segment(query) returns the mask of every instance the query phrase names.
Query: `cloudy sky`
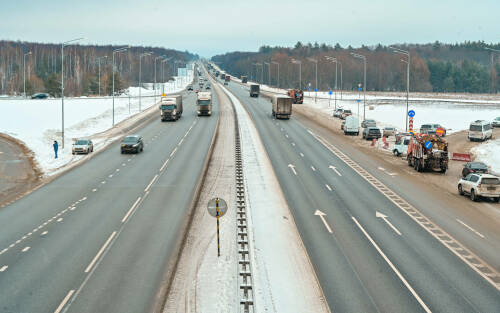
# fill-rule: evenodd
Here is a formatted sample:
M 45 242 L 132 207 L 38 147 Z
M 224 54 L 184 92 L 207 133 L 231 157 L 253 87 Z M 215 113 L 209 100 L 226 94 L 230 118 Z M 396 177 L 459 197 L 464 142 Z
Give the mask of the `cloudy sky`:
M 497 16 L 500 11 L 500 0 L 363 0 L 351 1 L 327 0 L 307 1 L 285 0 L 210 0 L 173 1 L 169 0 L 44 0 L 0 0 L 0 39 L 47 42 L 55 43 L 79 37 L 86 37 L 82 44 L 122 44 L 158 46 L 192 51 L 206 57 L 229 51 L 255 51 L 262 45 L 272 45 L 293 46 L 297 41 L 349 45 L 353 46 L 412 42 L 410 43 L 445 42 L 458 42 L 468 40 L 483 40 L 487 42 L 500 42 L 500 23 Z

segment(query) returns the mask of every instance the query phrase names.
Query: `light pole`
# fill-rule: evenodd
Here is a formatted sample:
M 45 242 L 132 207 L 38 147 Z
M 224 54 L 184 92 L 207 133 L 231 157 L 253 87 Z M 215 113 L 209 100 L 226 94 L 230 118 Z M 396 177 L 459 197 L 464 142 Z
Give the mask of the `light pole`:
M 491 59 L 490 61 L 492 68 L 493 66 L 493 55 L 492 53 L 500 53 L 500 50 L 490 48 L 486 47 L 483 48 L 492 52 L 491 55 Z M 493 87 L 491 90 L 492 94 L 495 90 L 496 92 L 496 87 L 494 91 Z M 491 84 L 492 86 L 493 84 L 493 80 Z
M 335 112 L 337 108 L 336 104 L 337 84 L 337 78 L 338 66 L 339 62 L 341 65 L 341 69 L 342 69 L 342 65 L 335 57 L 325 56 L 326 59 L 334 63 L 335 63 L 336 68 L 335 83 Z M 341 71 L 342 73 L 342 70 Z
M 62 149 L 64 149 L 64 47 L 70 43 L 78 41 L 84 39 L 82 38 L 78 38 L 76 39 L 70 40 L 62 43 L 61 46 L 61 99 L 62 103 L 61 101 L 62 108 L 61 106 L 62 116 L 62 128 L 61 132 L 62 138 Z
M 145 52 L 141 54 L 140 53 L 139 60 L 140 58 L 139 76 L 139 112 L 141 112 L 141 96 L 142 98 L 141 92 L 142 86 L 141 88 L 142 82 L 142 67 L 141 62 L 142 64 L 142 59 L 143 57 L 152 55 L 152 52 Z
M 279 90 L 279 85 L 280 87 L 279 82 L 279 63 L 274 61 L 270 62 L 277 65 L 277 87 Z
M 317 72 L 318 60 L 313 58 L 310 58 L 309 56 L 308 60 L 314 63 L 315 63 L 315 103 L 317 100 L 317 90 L 319 90 L 318 87 L 318 77 Z
M 366 56 L 354 53 L 351 52 L 351 55 L 356 58 L 361 59 L 363 60 L 364 64 L 364 77 L 363 94 L 364 98 L 363 103 L 364 101 L 363 110 L 363 120 L 365 120 L 366 106 L 366 87 L 367 89 L 366 82 L 366 64 L 367 66 Z
M 161 61 L 162 67 L 162 93 L 164 93 L 164 87 L 165 83 L 164 74 L 164 67 L 165 63 L 167 63 L 172 57 L 168 58 L 165 58 L 165 59 Z
M 100 57 L 97 58 L 98 62 L 98 83 L 99 87 L 98 93 L 100 97 L 101 95 L 101 59 L 107 58 L 107 55 Z
M 263 84 L 263 64 L 261 63 L 255 63 L 256 66 L 261 66 L 261 78 L 260 83 Z
M 156 85 L 157 83 L 156 76 L 157 78 L 156 73 L 156 61 L 159 59 L 165 58 L 167 56 L 165 55 L 160 55 L 162 56 L 155 57 L 154 60 L 154 101 L 156 104 Z
M 26 63 L 25 59 L 27 55 L 31 55 L 32 54 L 31 50 L 30 52 L 24 54 L 23 59 L 23 70 L 24 74 L 23 75 L 23 82 L 24 80 L 23 87 L 24 98 L 26 98 L 26 68 L 25 63 Z
M 405 60 L 401 59 L 401 61 L 407 64 L 407 85 L 406 104 L 406 123 L 405 128 L 406 126 L 406 133 L 408 130 L 408 120 L 409 100 L 409 94 L 410 74 L 410 52 L 405 50 L 390 46 L 389 48 L 393 49 L 394 53 L 402 54 L 407 56 L 407 60 Z
M 264 64 L 268 66 L 268 79 L 269 87 L 271 87 L 271 72 L 270 63 L 268 62 L 264 62 Z
M 115 99 L 115 54 L 123 52 L 129 49 L 131 47 L 129 46 L 127 47 L 125 47 L 114 49 L 112 53 L 112 126 L 114 126 L 115 122 L 115 115 L 114 117 L 115 105 L 114 101 Z
M 299 90 L 302 90 L 301 77 L 301 66 L 302 62 L 298 60 L 293 59 L 290 61 L 294 64 L 298 64 L 299 66 Z

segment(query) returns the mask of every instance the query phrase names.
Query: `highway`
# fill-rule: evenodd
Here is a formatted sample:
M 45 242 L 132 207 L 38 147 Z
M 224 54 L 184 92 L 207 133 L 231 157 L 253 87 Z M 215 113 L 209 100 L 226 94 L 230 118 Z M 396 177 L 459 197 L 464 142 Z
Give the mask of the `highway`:
M 207 155 L 216 129 L 218 112 L 217 100 L 214 96 L 214 114 L 210 117 L 196 117 L 195 93 L 184 94 L 184 114 L 177 122 L 160 122 L 159 113 L 134 132 L 143 136 L 145 144 L 144 153 L 120 155 L 120 142 L 115 143 L 83 164 L 69 171 L 20 200 L 0 209 L 0 312 L 149 312 L 158 299 L 158 292 L 165 284 L 166 269 L 176 260 L 178 244 Z
M 271 117 L 271 103 L 267 97 L 250 98 L 247 88 L 232 81 L 227 88 L 245 105 L 255 122 L 296 223 L 330 308 L 334 312 L 498 312 L 500 305 L 500 278 L 495 270 L 481 262 L 471 250 L 459 243 L 462 238 L 469 238 L 476 235 L 463 228 L 461 237 L 458 241 L 437 223 L 423 214 L 424 208 L 437 206 L 432 197 L 407 198 L 401 190 L 412 193 L 412 186 L 401 185 L 397 182 L 388 183 L 392 178 L 374 168 L 373 162 L 354 149 L 344 146 L 344 141 L 327 140 L 315 129 L 309 129 L 294 116 L 289 120 L 276 120 Z M 484 254 L 486 258 L 498 262 L 498 249 Z

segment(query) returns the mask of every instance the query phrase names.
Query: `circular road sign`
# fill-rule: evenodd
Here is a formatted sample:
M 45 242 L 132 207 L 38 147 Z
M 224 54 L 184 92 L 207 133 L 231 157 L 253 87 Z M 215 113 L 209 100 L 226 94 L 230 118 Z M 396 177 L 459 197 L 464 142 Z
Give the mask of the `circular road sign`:
M 445 129 L 441 127 L 440 127 L 436 129 L 436 134 L 439 136 L 443 136 L 445 132 Z
M 415 111 L 414 110 L 410 110 L 409 112 L 408 110 L 408 116 L 410 117 L 414 117 L 415 115 Z
M 316 88 L 313 90 L 316 92 L 319 90 Z
M 434 144 L 430 141 L 427 141 L 425 144 L 425 148 L 427 149 L 431 149 L 433 145 Z
M 332 95 L 333 93 L 333 91 L 331 89 L 329 92 L 329 95 Z
M 219 203 L 218 208 L 219 206 L 219 217 L 221 217 L 225 215 L 228 209 L 227 203 L 224 199 L 220 198 L 213 198 L 208 202 L 207 209 L 208 211 L 211 216 L 216 217 L 217 217 L 216 201 L 218 199 Z

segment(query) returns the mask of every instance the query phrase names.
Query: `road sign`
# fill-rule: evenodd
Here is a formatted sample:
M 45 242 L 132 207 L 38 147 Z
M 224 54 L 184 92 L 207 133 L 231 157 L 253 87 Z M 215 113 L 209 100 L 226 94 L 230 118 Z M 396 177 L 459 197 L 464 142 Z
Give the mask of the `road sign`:
M 311 89 L 310 85 L 309 87 L 308 85 L 308 91 L 312 90 Z
M 167 94 L 163 93 L 162 92 L 161 97 L 165 97 L 166 95 Z
M 409 112 L 408 110 L 408 116 L 410 117 L 414 117 L 415 115 L 415 111 L 414 110 L 410 110 Z
M 218 202 L 219 216 L 221 217 L 225 215 L 228 209 L 227 203 L 224 199 L 220 198 L 213 198 L 208 202 L 207 209 L 208 211 L 211 216 L 216 217 L 217 217 L 217 199 L 218 199 L 219 203 Z
M 329 92 L 329 95 L 332 95 L 333 93 L 333 91 L 331 89 Z
M 443 136 L 445 132 L 445 129 L 441 127 L 440 127 L 436 129 L 436 134 L 439 136 Z
M 313 90 L 316 92 L 319 90 L 316 88 Z
M 361 99 L 357 99 L 358 104 L 360 101 L 361 103 Z
M 362 91 L 362 88 L 360 87 L 359 86 L 358 91 Z
M 434 144 L 430 141 L 427 141 L 425 144 L 425 148 L 427 149 L 431 149 L 433 145 Z

